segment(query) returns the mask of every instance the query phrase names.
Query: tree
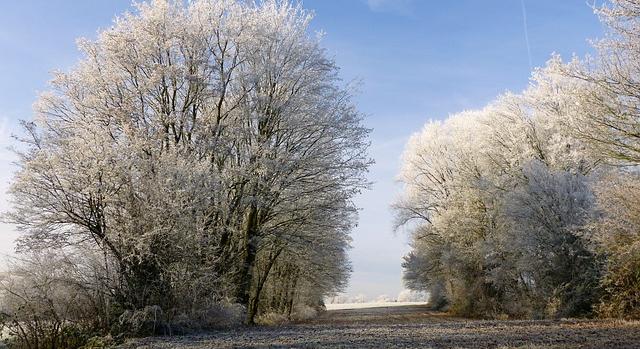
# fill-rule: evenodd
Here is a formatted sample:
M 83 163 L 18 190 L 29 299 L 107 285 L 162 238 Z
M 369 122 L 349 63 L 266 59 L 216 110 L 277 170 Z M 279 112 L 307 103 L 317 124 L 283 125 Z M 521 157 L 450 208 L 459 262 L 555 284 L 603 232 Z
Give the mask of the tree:
M 529 88 L 521 94 L 505 94 L 482 110 L 459 113 L 441 122 L 429 122 L 422 132 L 414 135 L 407 146 L 400 178 L 405 185 L 404 194 L 395 205 L 398 225 L 411 229 L 413 251 L 405 257 L 405 282 L 410 289 L 430 291 L 433 303 L 443 307 L 449 304 L 454 312 L 478 316 L 496 316 L 504 313 L 519 317 L 532 316 L 547 305 L 556 290 L 577 282 L 587 289 L 564 297 L 559 312 L 547 315 L 558 316 L 565 310 L 588 313 L 597 289 L 598 265 L 584 238 L 573 230 L 588 222 L 589 203 L 585 201 L 569 210 L 563 204 L 579 197 L 566 198 L 564 183 L 579 183 L 599 165 L 600 158 L 588 151 L 583 140 L 574 137 L 567 127 L 572 116 L 581 111 L 572 103 L 571 86 L 566 78 L 550 73 L 551 67 L 537 71 Z M 583 266 L 590 270 L 582 281 L 561 273 L 553 280 L 534 279 L 526 269 L 534 264 L 527 253 L 532 241 L 539 241 L 538 247 L 543 250 L 555 249 L 558 239 L 544 239 L 540 233 L 546 231 L 548 236 L 568 237 Z M 554 257 L 544 258 L 536 262 L 570 266 L 576 259 L 572 253 L 554 253 Z M 530 299 L 530 284 L 539 285 L 547 281 L 547 288 L 540 291 L 543 305 L 533 303 L 523 304 L 523 299 Z M 526 209 L 525 203 L 545 204 L 544 213 Z M 561 220 L 550 226 L 540 215 L 560 216 Z M 588 192 L 586 184 L 571 186 Z M 516 219 L 512 213 L 524 210 Z M 536 199 L 523 199 L 532 194 Z
M 594 43 L 598 54 L 594 58 L 588 57 L 584 60 L 574 59 L 570 64 L 557 66 L 557 73 L 574 80 L 574 85 L 581 85 L 573 93 L 583 112 L 576 116 L 574 125 L 576 134 L 587 141 L 598 152 L 604 154 L 609 162 L 619 164 L 640 163 L 640 93 L 638 77 L 640 70 L 640 3 L 636 0 L 611 0 L 596 11 L 607 30 L 607 37 Z
M 532 162 L 523 169 L 523 173 L 526 178 L 526 184 L 506 196 L 504 204 L 505 217 L 509 225 L 507 248 L 516 252 L 517 256 L 514 261 L 520 282 L 525 294 L 532 300 L 534 311 L 539 316 L 559 316 L 564 317 L 589 315 L 592 311 L 592 305 L 598 301 L 599 292 L 600 266 L 596 257 L 590 249 L 588 240 L 584 238 L 581 230 L 591 221 L 594 203 L 594 197 L 585 177 L 560 170 L 555 172 L 539 162 Z
M 35 121 L 26 123 L 18 172 L 12 187 L 14 208 L 8 218 L 25 234 L 20 243 L 25 252 L 91 242 L 116 262 L 120 282 L 115 299 L 125 309 L 135 310 L 158 304 L 169 314 L 192 313 L 201 307 L 229 298 L 247 307 L 246 323 L 251 323 L 259 309 L 264 284 L 270 278 L 273 265 L 291 264 L 303 269 L 300 274 L 321 285 L 317 294 L 300 294 L 302 303 L 313 303 L 344 285 L 349 269 L 346 257 L 349 230 L 355 225 L 356 211 L 351 198 L 368 185 L 364 176 L 370 161 L 366 154 L 369 130 L 362 126 L 362 117 L 351 103 L 351 90 L 339 81 L 337 67 L 307 30 L 312 17 L 299 6 L 273 0 L 257 4 L 238 1 L 200 0 L 187 3 L 159 0 L 137 5 L 137 13 L 122 16 L 94 42 L 79 42 L 85 58 L 69 73 L 55 73 L 51 92 L 42 95 L 37 105 Z M 335 273 L 333 277 L 321 276 L 324 268 Z

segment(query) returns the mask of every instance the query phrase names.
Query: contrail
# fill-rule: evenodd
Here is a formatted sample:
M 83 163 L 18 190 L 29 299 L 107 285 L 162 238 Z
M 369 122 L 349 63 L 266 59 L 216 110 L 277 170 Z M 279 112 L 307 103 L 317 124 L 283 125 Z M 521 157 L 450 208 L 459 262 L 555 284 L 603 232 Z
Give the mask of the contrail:
M 530 69 L 534 68 L 533 67 L 531 51 L 529 37 L 528 33 L 527 14 L 525 3 L 525 0 L 521 0 L 521 2 L 523 21 L 524 31 L 528 57 L 529 65 Z

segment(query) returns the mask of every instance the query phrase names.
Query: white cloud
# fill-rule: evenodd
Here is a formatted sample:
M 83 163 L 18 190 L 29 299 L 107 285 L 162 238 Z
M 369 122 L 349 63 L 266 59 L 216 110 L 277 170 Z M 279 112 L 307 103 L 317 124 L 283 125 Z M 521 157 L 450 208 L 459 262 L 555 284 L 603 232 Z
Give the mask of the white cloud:
M 412 6 L 413 0 L 365 0 L 370 10 L 376 12 L 387 12 L 399 14 L 403 15 L 407 15 L 411 14 L 412 10 Z

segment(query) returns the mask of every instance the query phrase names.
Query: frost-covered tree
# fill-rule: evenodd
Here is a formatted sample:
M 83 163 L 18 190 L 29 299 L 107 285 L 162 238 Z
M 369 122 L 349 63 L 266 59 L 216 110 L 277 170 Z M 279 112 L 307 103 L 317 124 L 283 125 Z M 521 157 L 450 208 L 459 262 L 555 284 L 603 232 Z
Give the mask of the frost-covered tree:
M 611 0 L 595 10 L 608 32 L 605 38 L 595 42 L 596 56 L 581 60 L 576 58 L 569 64 L 557 67 L 559 73 L 574 80 L 574 85 L 582 84 L 582 88 L 573 92 L 576 102 L 582 107 L 583 113 L 577 116 L 574 124 L 575 132 L 584 139 L 597 151 L 605 155 L 609 162 L 626 164 L 631 163 L 635 164 L 640 163 L 640 79 L 640 2 L 636 0 Z
M 564 92 L 564 79 L 540 70 L 534 76 L 531 87 L 521 95 L 506 94 L 482 110 L 457 114 L 444 121 L 429 123 L 422 132 L 413 136 L 405 150 L 404 165 L 399 179 L 405 184 L 404 194 L 395 205 L 399 225 L 411 229 L 413 250 L 405 259 L 405 281 L 409 288 L 429 291 L 435 305 L 443 306 L 449 303 L 454 312 L 483 316 L 507 313 L 516 316 L 532 316 L 537 304 L 523 305 L 523 299 L 530 299 L 528 285 L 535 282 L 538 286 L 544 279 L 532 280 L 525 270 L 536 263 L 572 263 L 573 254 L 533 256 L 523 252 L 534 247 L 528 242 L 541 240 L 538 248 L 549 250 L 556 248 L 557 240 L 546 240 L 539 235 L 542 230 L 575 238 L 572 244 L 586 254 L 585 265 L 597 270 L 594 257 L 586 250 L 584 239 L 570 232 L 575 226 L 587 222 L 589 205 L 575 206 L 575 211 L 565 209 L 561 204 L 567 200 L 563 194 L 566 190 L 552 173 L 564 173 L 569 181 L 591 173 L 599 162 L 598 158 L 587 151 L 583 141 L 574 137 L 566 128 L 571 116 L 578 111 Z M 545 228 L 545 222 L 524 204 L 529 200 L 515 200 L 518 194 L 542 196 L 550 202 L 544 214 L 567 216 L 568 223 Z M 542 291 L 545 305 L 550 302 L 552 292 L 574 281 L 568 273 L 549 281 L 549 287 Z M 560 308 L 572 302 L 582 302 L 582 293 L 566 297 Z M 535 176 L 541 171 L 532 171 L 532 164 L 538 164 L 549 176 Z M 589 273 L 590 280 L 597 279 L 597 274 Z M 510 213 L 525 212 L 516 218 Z M 590 305 L 591 298 L 583 300 Z M 536 204 L 545 203 L 537 199 Z
M 600 216 L 590 225 L 591 237 L 595 250 L 605 258 L 606 266 L 602 282 L 605 293 L 599 308 L 602 315 L 609 316 L 639 317 L 637 273 L 640 253 L 635 246 L 634 233 L 637 229 L 637 223 L 632 217 L 637 210 L 637 175 L 635 170 L 640 162 L 640 80 L 640 2 L 636 0 L 611 0 L 596 10 L 607 31 L 605 38 L 594 43 L 597 55 L 580 60 L 576 58 L 568 64 L 555 66 L 555 73 L 562 76 L 577 88 L 568 94 L 583 111 L 572 118 L 573 129 L 576 136 L 584 141 L 608 163 L 619 166 L 628 166 L 631 170 L 610 169 L 610 173 L 599 180 L 595 188 Z
M 491 207 L 496 204 L 492 194 L 496 189 L 484 158 L 478 157 L 484 139 L 479 137 L 490 130 L 482 123 L 484 112 L 473 112 L 455 116 L 441 123 L 430 123 L 423 131 L 412 138 L 405 153 L 405 165 L 400 179 L 405 183 L 405 194 L 396 205 L 400 224 L 413 227 L 414 252 L 405 259 L 405 267 L 415 267 L 420 268 L 407 273 L 407 286 L 416 289 L 425 289 L 433 295 L 433 300 L 439 299 L 439 289 L 446 288 L 446 297 L 459 313 L 467 313 L 471 311 L 484 312 L 469 302 L 494 292 L 491 285 L 484 282 L 488 266 L 484 261 L 484 246 L 495 233 L 495 214 Z M 426 282 L 422 288 L 416 288 L 416 283 Z
M 351 302 L 354 303 L 360 304 L 361 303 L 365 303 L 367 299 L 366 295 L 362 294 L 357 294 L 352 298 Z
M 405 281 L 410 289 L 430 291 L 435 306 L 450 305 L 453 311 L 484 316 L 506 313 L 515 316 L 570 316 L 591 314 L 595 310 L 605 316 L 637 316 L 637 251 L 633 233 L 638 227 L 633 217 L 637 205 L 635 186 L 639 156 L 638 80 L 640 49 L 640 3 L 636 0 L 612 0 L 596 11 L 608 29 L 606 38 L 596 43 L 597 56 L 565 64 L 555 55 L 544 68 L 534 70 L 531 86 L 520 94 L 505 94 L 481 110 L 457 114 L 441 122 L 432 122 L 412 138 L 406 148 L 401 178 L 406 190 L 395 205 L 398 225 L 410 229 L 413 249 L 404 259 Z
M 415 291 L 407 289 L 405 289 L 398 294 L 397 299 L 398 302 L 423 302 L 427 301 L 429 295 L 424 292 Z
M 26 251 L 92 242 L 116 262 L 120 278 L 115 299 L 123 309 L 140 309 L 154 304 L 174 313 L 190 313 L 226 298 L 247 306 L 247 323 L 253 322 L 265 282 L 269 282 L 273 265 L 290 265 L 300 269 L 300 275 L 318 294 L 301 296 L 300 302 L 313 303 L 343 286 L 349 271 L 346 255 L 349 232 L 355 223 L 356 211 L 351 198 L 367 185 L 363 176 L 370 162 L 366 155 L 368 130 L 361 125 L 361 116 L 351 103 L 351 90 L 339 82 L 337 67 L 307 30 L 311 15 L 289 2 L 271 0 L 258 3 L 218 0 L 201 0 L 188 2 L 158 0 L 137 5 L 136 13 L 123 15 L 95 41 L 79 41 L 84 57 L 70 72 L 55 73 L 51 91 L 39 97 L 34 121 L 25 124 L 26 134 L 21 140 L 20 169 L 11 188 L 14 207 L 8 218 L 24 233 L 19 245 Z M 282 285 L 273 280 L 277 293 Z
M 589 315 L 599 295 L 600 266 L 595 255 L 589 248 L 589 241 L 583 237 L 582 230 L 592 217 L 594 197 L 584 176 L 560 170 L 551 170 L 542 163 L 536 161 L 526 165 L 523 169 L 526 183 L 508 194 L 504 201 L 504 213 L 508 229 L 504 240 L 505 247 L 513 253 L 513 267 L 519 280 L 518 286 L 523 290 L 523 294 L 532 302 L 533 316 L 572 316 Z M 501 273 L 509 268 L 500 268 Z

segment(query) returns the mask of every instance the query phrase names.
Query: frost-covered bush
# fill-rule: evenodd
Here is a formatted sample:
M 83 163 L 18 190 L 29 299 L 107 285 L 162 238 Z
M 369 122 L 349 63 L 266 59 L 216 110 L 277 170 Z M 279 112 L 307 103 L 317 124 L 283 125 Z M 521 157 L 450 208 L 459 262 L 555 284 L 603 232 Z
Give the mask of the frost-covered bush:
M 281 325 L 290 322 L 290 318 L 285 314 L 273 312 L 269 312 L 258 315 L 256 319 L 256 323 L 262 325 Z
M 121 314 L 118 320 L 119 332 L 134 336 L 168 335 L 170 332 L 170 328 L 168 324 L 164 313 L 161 307 L 156 305 L 154 306 L 146 306 L 145 308 L 138 310 L 127 310 Z
M 305 305 L 297 305 L 290 314 L 285 314 L 278 312 L 271 312 L 260 314 L 257 318 L 256 323 L 264 325 L 280 325 L 292 322 L 293 321 L 302 321 L 307 320 L 313 318 L 318 315 L 318 310 L 313 307 Z
M 77 348 L 82 346 L 89 338 L 101 333 L 101 327 L 109 321 L 103 292 L 106 291 L 103 283 L 108 279 L 103 270 L 92 269 L 92 265 L 70 254 L 59 255 L 48 251 L 27 255 L 20 260 L 12 261 L 10 271 L 0 282 L 0 333 L 8 334 L 8 340 L 12 347 L 21 348 Z
M 316 308 L 310 306 L 304 305 L 300 305 L 295 308 L 293 313 L 292 316 L 292 320 L 297 321 L 307 320 L 313 318 L 317 315 L 318 312 Z
M 604 295 L 597 309 L 603 317 L 613 317 L 640 318 L 640 204 L 640 176 L 635 173 L 627 173 L 623 175 L 610 175 L 603 178 L 596 187 L 598 207 L 600 211 L 600 215 L 590 227 L 589 232 L 596 251 L 605 257 L 606 262 L 602 284 Z
M 194 331 L 206 329 L 217 329 L 235 326 L 242 324 L 246 310 L 242 305 L 238 304 L 230 303 L 226 301 L 222 301 L 200 308 L 191 310 L 193 311 L 181 313 L 172 318 L 170 325 L 170 332 L 174 334 Z

